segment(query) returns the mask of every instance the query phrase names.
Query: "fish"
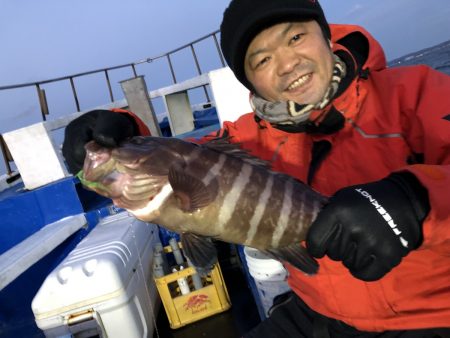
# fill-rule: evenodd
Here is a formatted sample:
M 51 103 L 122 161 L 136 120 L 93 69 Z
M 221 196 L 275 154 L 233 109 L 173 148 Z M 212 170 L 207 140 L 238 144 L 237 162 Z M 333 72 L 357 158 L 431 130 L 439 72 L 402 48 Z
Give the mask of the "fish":
M 196 267 L 207 269 L 213 265 L 217 259 L 214 242 L 216 240 L 253 247 L 284 263 L 289 263 L 309 276 L 318 272 L 318 262 L 309 255 L 303 243 L 310 225 L 329 199 L 292 176 L 272 170 L 270 162 L 257 158 L 227 137 L 218 137 L 201 144 L 180 139 L 148 136 L 135 136 L 125 141 L 115 148 L 102 147 L 93 141 L 86 144 L 86 156 L 82 170 L 78 176 L 85 187 L 111 199 L 116 206 L 123 208 L 142 221 L 155 223 L 169 230 L 179 234 L 184 253 Z

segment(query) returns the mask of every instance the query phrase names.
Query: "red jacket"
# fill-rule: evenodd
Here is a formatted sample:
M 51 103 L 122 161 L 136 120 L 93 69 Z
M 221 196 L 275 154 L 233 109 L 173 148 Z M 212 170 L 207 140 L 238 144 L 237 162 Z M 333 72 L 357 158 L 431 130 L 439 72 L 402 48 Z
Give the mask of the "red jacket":
M 347 186 L 381 179 L 394 171 L 408 170 L 415 174 L 429 192 L 431 210 L 423 226 L 424 241 L 420 247 L 405 257 L 400 264 L 379 281 L 365 282 L 354 278 L 341 263 L 325 258 L 319 260 L 320 268 L 317 276 L 309 277 L 288 265 L 290 286 L 312 309 L 324 315 L 341 320 L 361 330 L 374 331 L 436 327 L 449 327 L 450 320 L 450 77 L 424 66 L 419 66 L 387 69 L 384 54 L 379 44 L 362 28 L 354 26 L 332 25 L 332 34 L 335 49 L 342 49 L 339 40 L 346 44 L 350 39 L 341 39 L 355 32 L 366 37 L 369 53 L 363 68 L 370 70 L 369 76 L 357 77 L 342 95 L 334 100 L 334 105 L 345 117 L 345 126 L 332 135 L 314 135 L 303 133 L 289 133 L 278 130 L 263 121 L 256 123 L 253 112 L 242 116 L 235 122 L 224 122 L 224 128 L 233 139 L 258 157 L 273 161 L 274 169 L 291 175 L 306 182 L 313 142 L 325 139 L 332 143 L 332 149 L 319 167 L 310 185 L 323 194 L 331 195 L 339 189 Z M 423 164 L 408 165 L 408 160 L 415 154 L 423 154 Z
M 137 125 L 139 133 L 139 135 L 146 136 L 150 136 L 151 134 L 149 129 L 145 124 L 137 115 L 130 111 L 124 109 L 118 108 L 112 108 L 111 111 L 119 113 L 124 113 L 129 115 L 133 117 Z

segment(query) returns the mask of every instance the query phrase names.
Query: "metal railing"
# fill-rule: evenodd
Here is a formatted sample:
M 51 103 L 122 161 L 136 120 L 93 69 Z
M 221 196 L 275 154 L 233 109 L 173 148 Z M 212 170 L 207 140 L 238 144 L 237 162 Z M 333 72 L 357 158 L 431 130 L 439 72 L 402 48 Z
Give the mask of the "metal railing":
M 171 58 L 173 54 L 186 49 L 190 50 L 195 63 L 196 71 L 199 76 L 203 74 L 195 49 L 195 45 L 207 39 L 213 39 L 222 66 L 225 66 L 224 58 L 218 42 L 217 35 L 220 31 L 218 30 L 163 54 L 134 62 L 111 67 L 103 68 L 56 78 L 26 83 L 12 85 L 0 86 L 0 91 L 5 90 L 10 90 L 27 87 L 36 87 L 41 112 L 42 120 L 46 122 L 46 117 L 50 112 L 46 97 L 45 90 L 40 87 L 45 84 L 64 81 L 69 81 L 71 86 L 73 98 L 78 112 L 80 111 L 80 103 L 74 79 L 94 74 L 104 73 L 105 78 L 111 102 L 115 102 L 109 74 L 110 71 L 125 68 L 131 68 L 133 73 L 134 77 L 138 76 L 135 66 L 146 63 L 151 63 L 160 59 L 166 59 L 169 67 L 173 83 L 177 84 L 177 79 Z M 13 160 L 1 135 L 0 136 L 0 146 L 8 175 L 12 175 L 12 172 L 10 164 Z M 210 100 L 206 85 L 202 85 L 208 103 Z

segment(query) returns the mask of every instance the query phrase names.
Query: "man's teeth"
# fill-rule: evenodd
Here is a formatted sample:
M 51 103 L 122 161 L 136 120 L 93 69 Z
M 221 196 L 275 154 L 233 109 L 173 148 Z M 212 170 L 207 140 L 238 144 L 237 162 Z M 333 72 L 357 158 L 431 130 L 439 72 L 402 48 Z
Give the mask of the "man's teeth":
M 308 80 L 311 76 L 311 74 L 308 74 L 301 77 L 288 86 L 287 90 L 292 90 L 300 86 Z

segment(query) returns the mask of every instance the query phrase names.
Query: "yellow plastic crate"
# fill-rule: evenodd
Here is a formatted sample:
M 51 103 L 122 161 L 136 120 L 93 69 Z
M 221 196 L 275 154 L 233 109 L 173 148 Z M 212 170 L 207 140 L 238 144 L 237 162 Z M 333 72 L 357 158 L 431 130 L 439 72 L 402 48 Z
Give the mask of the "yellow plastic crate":
M 176 329 L 199 320 L 227 310 L 231 307 L 231 304 L 226 286 L 224 282 L 219 263 L 216 263 L 214 267 L 207 277 L 203 277 L 203 288 L 195 290 L 192 285 L 190 294 L 182 295 L 179 289 L 177 282 L 178 278 L 187 278 L 190 282 L 190 276 L 196 273 L 194 267 L 187 267 L 183 270 L 172 273 L 159 278 L 154 278 L 159 293 L 169 321 L 171 329 Z M 170 245 L 164 248 L 165 253 L 171 252 Z

